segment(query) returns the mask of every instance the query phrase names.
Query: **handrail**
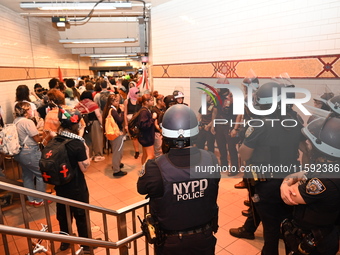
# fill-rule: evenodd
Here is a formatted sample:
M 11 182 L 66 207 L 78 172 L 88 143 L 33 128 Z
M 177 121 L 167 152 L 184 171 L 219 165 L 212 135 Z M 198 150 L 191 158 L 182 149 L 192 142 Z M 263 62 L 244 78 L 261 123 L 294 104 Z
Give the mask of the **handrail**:
M 28 237 L 35 238 L 39 238 L 53 241 L 57 241 L 69 243 L 81 244 L 86 245 L 107 248 L 116 249 L 139 238 L 143 236 L 142 231 L 141 231 L 123 239 L 116 242 L 113 242 L 101 240 L 87 238 L 72 236 L 67 236 L 54 233 L 40 231 L 7 226 L 0 224 L 0 233 L 8 234 L 18 236 Z
M 147 199 L 122 208 L 118 210 L 113 210 L 105 208 L 74 200 L 58 196 L 52 195 L 47 193 L 34 190 L 23 187 L 21 187 L 11 184 L 0 181 L 0 189 L 23 194 L 28 196 L 32 196 L 37 197 L 48 200 L 54 201 L 54 202 L 66 204 L 72 206 L 76 206 L 83 209 L 91 209 L 91 210 L 112 215 L 117 216 L 124 213 L 127 213 L 134 209 L 142 207 L 147 204 L 148 204 L 149 200 Z
M 144 214 L 146 212 L 149 201 L 148 199 L 143 200 L 117 210 L 108 209 L 82 202 L 34 190 L 0 181 L 0 189 L 19 194 L 21 202 L 23 217 L 25 227 L 21 228 L 17 227 L 4 225 L 2 208 L 0 206 L 0 233 L 5 241 L 6 239 L 6 234 L 11 235 L 27 237 L 30 251 L 31 253 L 32 251 L 30 238 L 35 238 L 52 241 L 52 254 L 55 254 L 53 241 L 58 241 L 68 243 L 73 243 L 83 245 L 87 245 L 91 247 L 101 247 L 106 249 L 107 254 L 109 254 L 109 249 L 119 249 L 120 254 L 128 254 L 128 244 L 133 242 L 134 246 L 135 254 L 137 254 L 137 239 L 143 236 L 142 231 L 136 233 L 136 210 L 144 207 Z M 89 238 L 62 235 L 51 232 L 51 216 L 49 212 L 48 200 L 65 205 L 67 210 L 70 210 L 70 207 L 75 207 L 85 209 L 88 216 L 87 225 L 90 227 L 89 212 L 97 212 L 102 214 L 104 240 L 92 239 L 92 235 L 90 230 Z M 25 195 L 41 198 L 45 201 L 45 215 L 47 222 L 49 232 L 38 231 L 29 229 L 28 220 L 28 212 L 25 206 Z M 115 216 L 117 219 L 118 240 L 116 242 L 112 242 L 109 237 L 107 224 L 108 222 L 107 216 Z M 127 220 L 126 218 L 128 213 L 132 213 L 132 221 L 133 233 L 129 236 L 127 236 Z M 9 254 L 8 244 L 4 244 L 5 254 Z M 149 253 L 149 249 L 146 242 L 145 248 L 148 255 Z M 70 221 L 68 219 L 68 224 L 70 229 Z M 68 211 L 68 217 L 70 217 L 70 212 Z M 73 250 L 71 254 L 75 254 Z

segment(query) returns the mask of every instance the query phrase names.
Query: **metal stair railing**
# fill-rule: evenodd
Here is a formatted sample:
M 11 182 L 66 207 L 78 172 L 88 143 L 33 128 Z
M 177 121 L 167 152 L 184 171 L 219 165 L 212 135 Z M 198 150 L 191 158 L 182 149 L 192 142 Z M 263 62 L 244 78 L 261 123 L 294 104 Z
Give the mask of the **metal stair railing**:
M 46 240 L 50 240 L 50 254 L 55 255 L 56 251 L 54 241 L 58 241 L 73 244 L 86 245 L 91 248 L 91 254 L 94 254 L 92 248 L 95 247 L 101 247 L 106 249 L 106 254 L 110 255 L 110 249 L 119 249 L 119 255 L 128 255 L 130 250 L 136 255 L 142 250 L 138 245 L 137 240 L 143 236 L 142 231 L 137 231 L 137 213 L 143 215 L 147 212 L 149 200 L 144 200 L 117 210 L 113 210 L 96 206 L 81 202 L 41 192 L 10 184 L 0 181 L 0 189 L 6 190 L 15 194 L 19 194 L 20 198 L 22 216 L 24 228 L 16 226 L 9 226 L 5 225 L 7 212 L 6 207 L 0 206 L 0 233 L 2 237 L 2 242 L 5 255 L 11 255 L 9 248 L 7 235 L 21 236 L 27 238 L 27 252 L 33 254 L 33 247 L 32 238 L 37 238 Z M 55 234 L 52 227 L 52 219 L 55 215 L 53 209 L 51 214 L 51 205 L 48 204 L 48 200 L 65 205 L 67 213 L 69 231 L 71 230 L 73 234 L 71 219 L 70 207 L 77 207 L 85 210 L 87 217 L 88 234 L 89 238 L 85 238 L 68 235 Z M 45 232 L 30 229 L 29 220 L 30 213 L 26 207 L 25 198 L 28 195 L 44 199 L 44 211 L 41 216 L 41 221 L 45 220 L 48 230 Z M 98 213 L 101 217 L 100 225 L 103 227 L 102 240 L 97 240 L 92 238 L 91 219 L 91 215 L 94 216 Z M 144 237 L 145 248 L 143 254 L 150 255 L 149 246 Z M 114 234 L 110 225 L 115 223 L 117 227 L 117 236 Z M 71 245 L 72 254 L 75 255 L 75 247 Z M 114 236 L 119 239 L 114 242 Z M 98 217 L 93 217 L 98 221 Z M 2 254 L 0 247 L 0 254 Z

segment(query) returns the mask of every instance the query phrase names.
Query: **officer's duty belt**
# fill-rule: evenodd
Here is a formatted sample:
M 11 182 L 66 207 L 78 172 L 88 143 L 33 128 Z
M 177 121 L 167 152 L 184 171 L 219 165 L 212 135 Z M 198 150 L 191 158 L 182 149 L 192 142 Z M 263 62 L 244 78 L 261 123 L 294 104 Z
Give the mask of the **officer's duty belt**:
M 192 229 L 181 231 L 177 231 L 173 230 L 173 231 L 164 230 L 165 235 L 168 236 L 180 236 L 196 234 L 204 232 L 210 229 L 211 231 L 211 224 L 207 224 L 203 226 L 202 226 Z

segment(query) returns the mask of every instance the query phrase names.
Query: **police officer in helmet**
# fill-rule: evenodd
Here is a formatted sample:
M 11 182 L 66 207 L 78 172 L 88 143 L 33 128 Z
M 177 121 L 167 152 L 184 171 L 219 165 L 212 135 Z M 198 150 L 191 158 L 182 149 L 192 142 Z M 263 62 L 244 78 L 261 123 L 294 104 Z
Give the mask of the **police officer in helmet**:
M 306 166 L 306 173 L 302 172 L 290 175 L 283 180 L 281 187 L 281 196 L 284 202 L 289 205 L 294 205 L 293 221 L 286 219 L 282 225 L 282 228 L 286 246 L 286 254 L 311 254 L 336 255 L 339 249 L 338 235 L 335 226 L 336 221 L 339 219 L 340 209 L 340 181 L 339 177 L 340 155 L 340 118 L 329 116 L 327 119 L 320 118 L 311 122 L 302 131 L 311 143 L 315 161 Z
M 262 166 L 265 166 L 273 168 L 283 166 L 291 166 L 298 165 L 298 154 L 299 142 L 303 137 L 301 133 L 302 125 L 296 121 L 296 127 L 292 116 L 282 116 L 279 105 L 273 105 L 275 97 L 279 103 L 280 99 L 282 85 L 276 82 L 269 82 L 262 85 L 256 92 L 256 100 L 261 110 L 276 109 L 269 115 L 264 116 L 256 122 L 255 119 L 246 131 L 244 142 L 239 149 L 239 152 L 242 162 L 246 162 L 255 171 L 252 182 L 255 190 L 252 199 L 263 225 L 264 239 L 264 244 L 261 255 L 278 255 L 278 246 L 280 234 L 280 224 L 284 218 L 289 215 L 289 209 L 282 201 L 280 195 L 280 186 L 283 178 L 289 174 L 282 171 L 265 171 Z M 286 127 L 281 124 L 283 119 L 290 127 Z M 281 121 L 270 122 L 271 118 Z M 275 95 L 273 88 L 276 88 L 277 92 Z
M 193 147 L 199 131 L 197 119 L 194 112 L 187 106 L 182 104 L 176 104 L 168 109 L 163 116 L 162 128 L 163 142 L 167 143 L 170 148 L 169 152 L 155 159 L 147 161 L 140 173 L 137 185 L 138 193 L 146 195 L 150 198 L 150 212 L 159 224 L 160 228 L 163 233 L 164 239 L 155 246 L 156 255 L 164 254 L 189 255 L 187 254 L 204 255 L 213 255 L 215 251 L 216 238 L 214 237 L 213 232 L 217 232 L 217 224 L 218 208 L 216 204 L 220 174 L 216 172 L 212 173 L 205 171 L 210 166 L 217 166 L 218 162 L 213 153 Z

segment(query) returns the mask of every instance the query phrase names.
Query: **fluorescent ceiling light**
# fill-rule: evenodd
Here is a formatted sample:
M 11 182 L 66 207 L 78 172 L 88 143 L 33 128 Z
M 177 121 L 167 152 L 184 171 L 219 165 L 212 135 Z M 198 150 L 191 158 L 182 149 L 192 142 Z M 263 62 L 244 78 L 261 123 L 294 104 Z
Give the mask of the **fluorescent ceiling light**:
M 93 8 L 96 10 L 109 10 L 120 9 L 120 8 L 124 9 L 128 9 L 132 7 L 132 4 L 127 2 L 121 3 L 114 3 L 116 2 L 109 3 L 99 3 L 95 8 L 93 7 L 97 4 L 94 2 L 86 2 L 82 3 L 72 2 L 48 3 L 40 2 L 35 2 L 31 3 L 23 2 L 24 3 L 20 3 L 20 8 L 25 9 L 29 9 L 50 10 L 92 10 Z
M 107 58 L 124 57 L 135 57 L 138 55 L 135 53 L 130 53 L 132 54 L 126 53 L 128 54 L 80 54 L 80 57 L 84 57 L 99 58 Z
M 129 58 L 131 57 L 126 57 L 128 58 L 98 58 L 98 60 L 107 61 L 128 61 L 126 60 L 134 61 L 132 58 L 134 57 Z
M 60 43 L 64 43 L 79 44 L 90 44 L 107 43 L 122 43 L 131 42 L 135 42 L 138 40 L 135 38 L 115 38 L 113 39 L 63 39 L 59 40 Z

